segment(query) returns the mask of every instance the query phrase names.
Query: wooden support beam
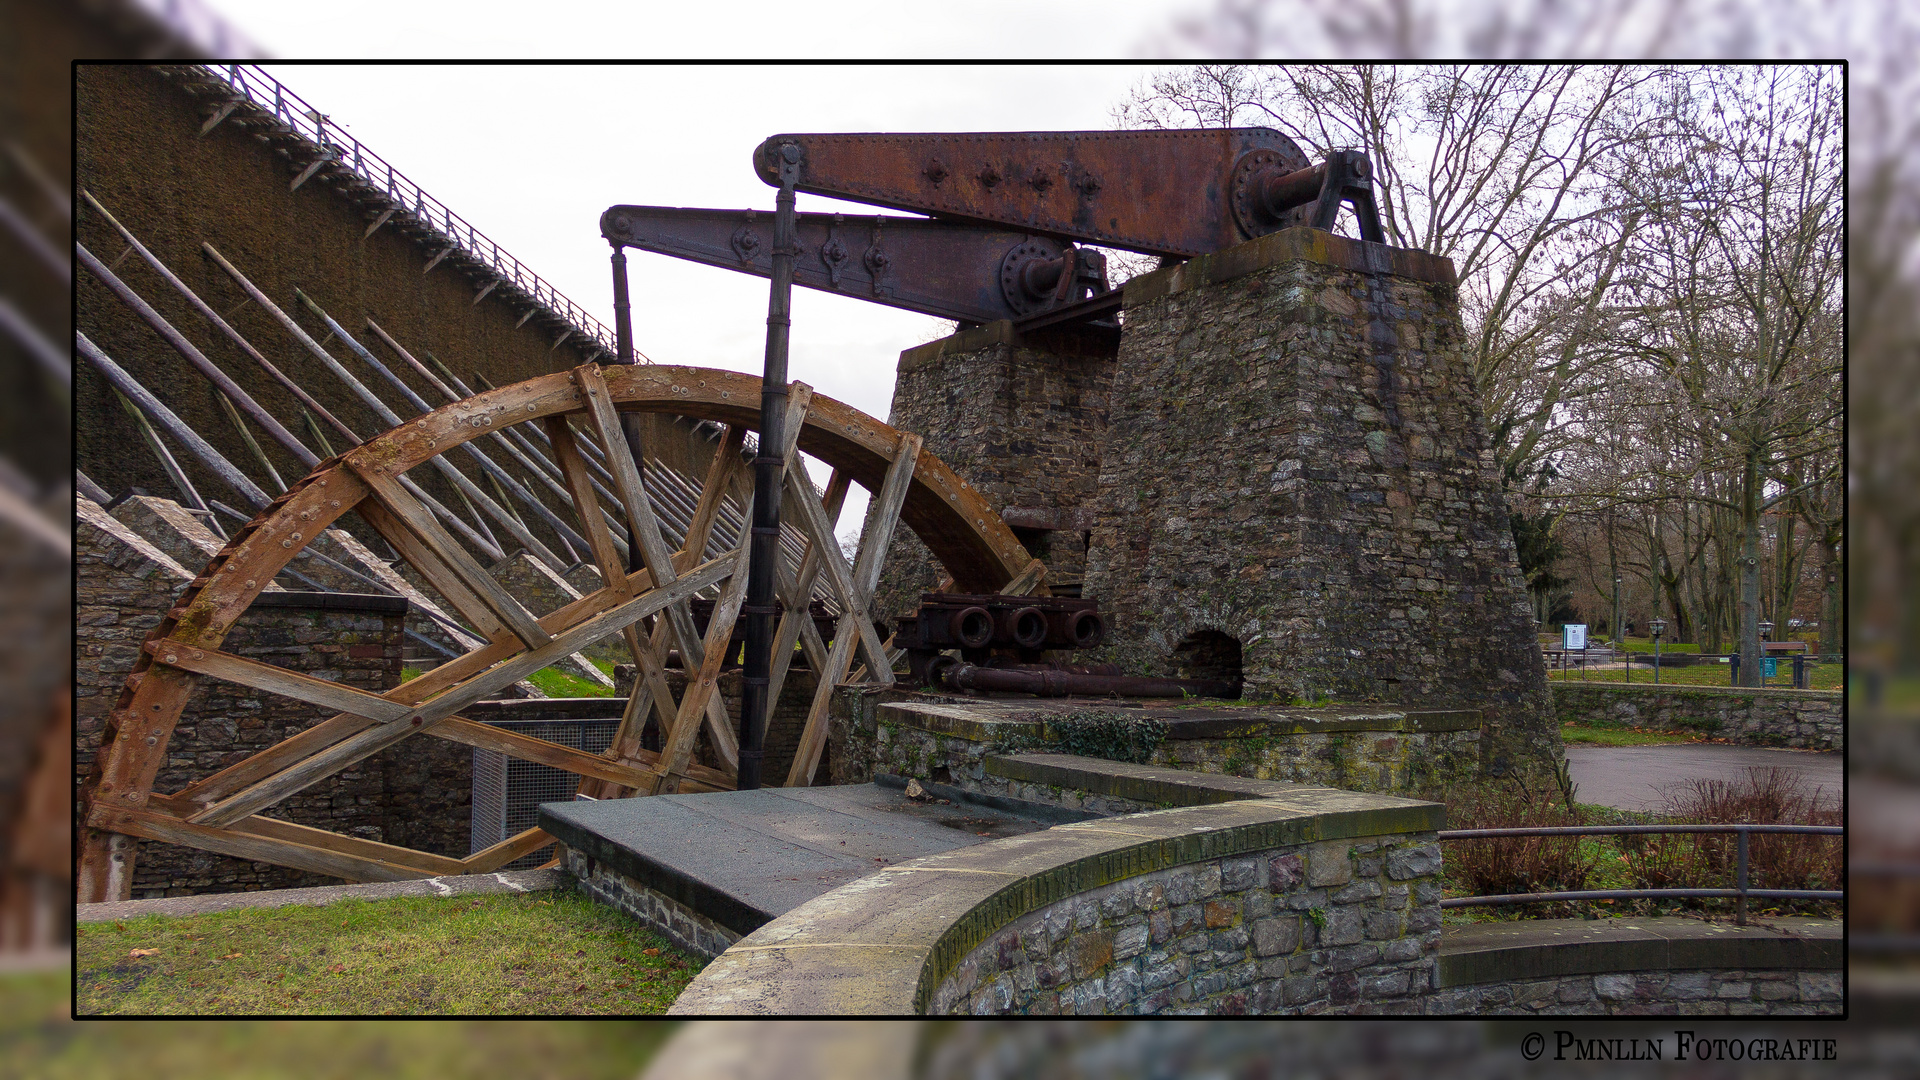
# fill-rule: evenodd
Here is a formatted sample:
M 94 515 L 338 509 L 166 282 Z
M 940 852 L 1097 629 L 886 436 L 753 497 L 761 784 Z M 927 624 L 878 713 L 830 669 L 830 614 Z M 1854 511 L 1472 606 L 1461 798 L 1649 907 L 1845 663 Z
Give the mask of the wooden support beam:
M 499 285 L 503 279 L 495 278 L 479 291 L 472 302 L 472 306 L 477 306 L 485 297 Z
M 804 648 L 811 670 L 824 676 L 829 656 L 826 646 L 813 625 L 810 608 L 813 586 L 821 567 L 821 557 L 810 542 L 796 574 L 789 575 L 783 563 L 777 583 L 785 610 L 776 632 L 771 664 L 768 699 L 773 704 L 779 702 L 797 641 Z M 825 497 L 825 508 L 830 528 L 837 524 L 851 481 L 845 473 L 836 469 L 830 478 Z
M 371 725 L 374 721 L 355 715 L 338 715 L 184 788 L 174 796 L 203 804 L 215 802 L 271 775 Z M 503 631 L 502 640 L 443 664 L 381 695 L 385 700 L 409 704 L 425 700 L 519 651 L 519 642 Z M 593 593 L 540 618 L 543 628 L 556 635 L 576 622 L 610 608 L 621 595 L 619 589 Z M 639 595 L 652 589 L 650 576 L 643 570 L 625 576 L 627 595 Z M 187 678 L 189 673 L 161 671 L 162 677 Z
M 323 167 L 334 159 L 330 156 L 323 156 L 312 161 L 291 183 L 290 191 L 296 190 Z
M 520 328 L 535 315 L 539 313 L 541 309 L 537 306 L 529 308 L 519 319 L 515 324 L 515 330 Z
M 461 744 L 502 753 L 517 759 L 551 766 L 577 775 L 628 787 L 637 787 L 650 782 L 651 776 L 642 770 L 619 764 L 595 754 L 455 716 L 443 719 L 428 732 L 432 736 Z
M 751 549 L 751 544 L 742 542 L 736 552 L 724 558 L 732 564 L 732 573 L 712 614 L 705 643 L 705 658 L 696 671 L 689 666 L 687 684 L 673 726 L 664 743 L 653 794 L 676 792 L 680 786 L 676 774 L 684 772 L 689 762 L 701 718 L 717 690 L 717 683 L 735 621 L 745 597 Z
M 633 543 L 638 544 L 645 565 L 657 583 L 668 584 L 674 580 L 673 552 L 668 548 L 615 410 L 611 393 L 599 366 L 589 363 L 573 369 L 573 378 L 587 407 L 584 412 L 603 452 L 619 498 L 626 511 Z M 690 670 L 703 664 L 704 652 L 687 604 L 669 608 L 666 613 L 674 646 L 678 647 Z
M 423 270 L 423 275 L 430 272 L 443 260 L 455 250 L 457 245 L 449 244 L 434 256 Z
M 802 529 L 822 557 L 822 567 L 844 614 L 858 612 L 864 616 L 866 604 L 859 599 L 852 572 L 838 548 L 830 523 L 826 520 L 821 503 L 814 495 L 810 485 L 790 472 L 786 478 L 787 487 L 786 498 L 795 502 Z M 860 647 L 869 660 L 869 666 L 886 670 L 884 647 L 870 621 L 864 617 L 853 620 L 852 631 L 858 635 Z
M 218 108 L 215 113 L 206 120 L 198 131 L 198 137 L 203 137 L 208 134 L 233 113 L 245 99 L 236 97 L 227 101 Z
M 390 220 L 400 207 L 396 205 L 387 207 L 366 230 L 363 235 L 363 240 L 369 238 Z
M 230 831 L 290 842 L 388 863 L 438 875 L 465 873 L 462 860 L 350 836 L 282 820 L 255 815 L 228 827 Z M 148 807 L 157 812 L 179 818 L 198 808 L 193 804 L 170 796 L 154 795 Z

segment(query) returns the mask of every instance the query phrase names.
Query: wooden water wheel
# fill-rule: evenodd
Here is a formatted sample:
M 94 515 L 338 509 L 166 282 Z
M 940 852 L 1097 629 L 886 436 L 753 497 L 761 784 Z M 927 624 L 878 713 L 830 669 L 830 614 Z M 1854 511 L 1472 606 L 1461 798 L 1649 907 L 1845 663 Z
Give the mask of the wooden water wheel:
M 758 426 L 760 379 L 716 369 L 588 365 L 475 395 L 415 418 L 316 468 L 232 537 L 148 638 L 107 725 L 99 763 L 83 794 L 85 828 L 77 870 L 80 902 L 126 899 L 131 889 L 135 837 L 360 881 L 490 872 L 552 842 L 534 828 L 461 860 L 311 827 L 264 815 L 284 799 L 404 739 L 423 734 L 557 767 L 581 777 L 583 793 L 601 797 L 730 789 L 737 739 L 716 687 L 729 635 L 745 593 L 747 545 L 704 559 L 720 502 L 742 460 L 743 435 Z M 777 585 L 786 611 L 777 628 L 770 700 L 775 700 L 797 643 L 821 678 L 787 783 L 808 783 L 825 744 L 827 699 L 860 656 L 872 681 L 892 682 L 886 647 L 865 615 L 897 521 L 913 529 L 964 592 L 1029 591 L 1044 573 L 977 493 L 909 435 L 796 382 L 790 389 L 783 516 L 807 538 L 804 559 L 783 561 Z M 221 651 L 222 640 L 259 594 L 308 542 L 349 513 L 356 513 L 451 604 L 486 643 L 378 696 Z M 539 425 L 554 452 L 605 587 L 538 618 L 508 594 L 400 482 L 401 475 L 480 436 L 520 424 Z M 640 672 L 612 747 L 601 756 L 476 723 L 458 714 L 583 646 L 622 633 Z M 168 794 L 152 790 L 175 725 L 202 679 L 220 680 L 321 707 L 337 715 Z M 727 426 L 680 550 L 670 550 L 619 426 L 618 410 L 675 414 Z M 592 440 L 642 552 L 645 569 L 629 572 L 593 487 L 581 440 Z M 849 565 L 835 541 L 833 521 L 852 482 L 872 493 L 859 551 Z M 805 614 L 818 579 L 842 612 L 829 647 Z M 695 633 L 689 602 L 697 591 L 720 593 L 704 638 Z M 807 480 L 795 447 L 835 469 L 823 499 Z M 676 699 L 663 673 L 668 648 L 680 650 L 687 687 Z M 692 761 L 701 729 L 727 768 L 706 768 Z M 660 752 L 642 749 L 639 735 L 651 713 L 662 735 Z

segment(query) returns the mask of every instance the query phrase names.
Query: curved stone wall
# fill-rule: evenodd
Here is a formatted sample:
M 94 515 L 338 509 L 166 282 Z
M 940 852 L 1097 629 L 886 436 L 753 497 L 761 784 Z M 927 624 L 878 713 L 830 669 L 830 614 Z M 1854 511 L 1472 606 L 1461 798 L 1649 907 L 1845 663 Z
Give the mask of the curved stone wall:
M 1172 1013 L 1421 1011 L 1438 947 L 1440 854 L 1434 834 L 1445 823 L 1443 806 L 1393 797 L 1298 786 L 1263 797 L 1098 819 L 981 844 L 888 868 L 802 905 L 737 942 L 704 970 L 674 1004 L 674 1014 Z
M 1794 917 L 1755 919 L 1746 927 L 1674 917 L 1640 919 L 1540 920 L 1483 924 L 1447 930 L 1436 974 L 1436 991 L 1426 1002 L 1429 1015 L 1766 1016 L 1839 1016 L 1843 1011 L 1844 925 L 1838 920 Z

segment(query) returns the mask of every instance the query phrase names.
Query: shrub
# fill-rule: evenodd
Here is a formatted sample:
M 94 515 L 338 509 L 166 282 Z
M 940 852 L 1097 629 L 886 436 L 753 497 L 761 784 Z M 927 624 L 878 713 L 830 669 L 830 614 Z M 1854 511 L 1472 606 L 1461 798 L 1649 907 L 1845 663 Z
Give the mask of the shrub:
M 1821 789 L 1809 788 L 1799 773 L 1776 767 L 1753 767 L 1740 781 L 1693 780 L 1670 796 L 1676 820 L 1706 824 L 1782 824 L 1839 825 L 1843 821 L 1839 809 L 1821 805 Z M 1749 837 L 1749 888 L 1832 889 L 1844 887 L 1842 836 L 1754 834 Z M 1712 883 L 1700 887 L 1734 887 L 1737 879 L 1737 835 L 1693 835 Z M 1757 907 L 1799 910 L 1823 910 L 1831 905 L 1824 902 L 1764 900 L 1749 902 L 1750 910 Z
M 1035 714 L 1018 718 L 1044 721 L 1045 736 L 1037 739 L 1025 734 L 997 739 L 988 749 L 995 753 L 1032 752 L 1054 752 L 1140 764 L 1146 763 L 1165 738 L 1166 723 L 1149 718 L 1112 711 L 1082 710 L 1059 715 Z
M 1577 836 L 1517 836 L 1454 841 L 1446 845 L 1446 874 L 1461 895 L 1500 895 L 1584 889 L 1598 862 L 1598 855 Z M 1557 783 L 1550 788 L 1520 778 L 1500 786 L 1455 788 L 1446 794 L 1450 829 L 1469 829 L 1538 826 L 1574 826 L 1586 823 L 1578 811 L 1561 798 Z M 1567 914 L 1568 904 L 1531 904 L 1507 910 L 1536 918 Z

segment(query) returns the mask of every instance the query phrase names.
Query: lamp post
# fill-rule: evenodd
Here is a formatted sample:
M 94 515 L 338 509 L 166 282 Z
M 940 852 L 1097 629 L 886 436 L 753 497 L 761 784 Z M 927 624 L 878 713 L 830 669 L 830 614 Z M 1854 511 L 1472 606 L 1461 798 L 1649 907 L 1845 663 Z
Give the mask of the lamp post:
M 1655 682 L 1657 686 L 1660 682 L 1660 672 L 1661 640 L 1667 624 L 1663 618 L 1656 616 L 1650 622 L 1650 629 L 1653 639 L 1656 657 L 1654 668 Z

